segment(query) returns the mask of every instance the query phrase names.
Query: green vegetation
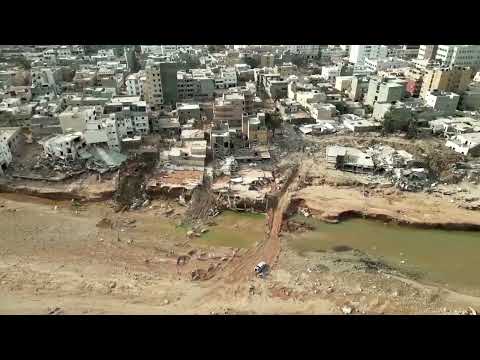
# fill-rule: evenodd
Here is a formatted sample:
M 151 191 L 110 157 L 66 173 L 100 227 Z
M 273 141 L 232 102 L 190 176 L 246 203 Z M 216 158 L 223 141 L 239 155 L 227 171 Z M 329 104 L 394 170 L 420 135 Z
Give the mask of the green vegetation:
M 279 112 L 277 111 L 276 111 L 272 113 L 266 113 L 265 118 L 265 123 L 268 129 L 273 131 L 273 136 L 275 136 L 275 130 L 281 127 L 282 125 L 282 120 Z
M 245 57 L 244 60 L 245 64 L 249 65 L 252 69 L 255 68 L 257 68 L 259 65 L 260 64 L 258 60 L 254 59 L 255 58 L 248 56 L 250 57 Z

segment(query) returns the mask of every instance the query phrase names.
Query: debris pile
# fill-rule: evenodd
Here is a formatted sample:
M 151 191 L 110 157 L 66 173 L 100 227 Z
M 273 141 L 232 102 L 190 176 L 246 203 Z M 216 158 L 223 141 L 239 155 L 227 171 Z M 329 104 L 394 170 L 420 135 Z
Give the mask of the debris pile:
M 114 199 L 120 209 L 126 207 L 132 210 L 142 207 L 146 207 L 150 204 L 150 200 L 146 190 L 146 185 L 144 177 L 145 168 L 140 164 L 132 162 L 124 168 L 120 174 L 117 186 L 117 190 L 114 196 Z
M 395 186 L 404 191 L 411 191 L 413 192 L 422 191 L 425 187 L 430 186 L 430 183 L 426 169 L 422 168 L 405 169 L 399 168 L 395 168 L 394 171 L 393 178 Z

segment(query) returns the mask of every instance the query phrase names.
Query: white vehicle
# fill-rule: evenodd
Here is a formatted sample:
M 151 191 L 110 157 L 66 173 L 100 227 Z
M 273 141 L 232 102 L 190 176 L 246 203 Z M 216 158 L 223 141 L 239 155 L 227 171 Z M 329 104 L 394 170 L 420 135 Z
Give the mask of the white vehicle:
M 268 264 L 265 262 L 263 261 L 259 263 L 255 266 L 255 273 L 259 276 L 264 276 L 268 268 Z

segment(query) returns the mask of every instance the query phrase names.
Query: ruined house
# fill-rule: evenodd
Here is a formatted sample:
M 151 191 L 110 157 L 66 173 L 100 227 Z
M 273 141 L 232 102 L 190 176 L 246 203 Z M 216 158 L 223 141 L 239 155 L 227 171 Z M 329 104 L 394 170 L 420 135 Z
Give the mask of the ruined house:
M 74 160 L 78 159 L 85 150 L 87 146 L 86 140 L 81 132 L 72 133 L 63 135 L 54 135 L 45 139 L 40 142 L 43 146 L 45 154 L 49 157 L 54 159 L 69 160 Z
M 363 173 L 373 172 L 374 168 L 374 164 L 371 156 L 356 148 L 340 146 L 335 145 L 333 146 L 327 146 L 326 153 L 327 167 L 347 171 Z
M 4 173 L 12 161 L 14 156 L 20 151 L 24 142 L 24 138 L 21 132 L 21 127 L 0 127 L 0 176 Z

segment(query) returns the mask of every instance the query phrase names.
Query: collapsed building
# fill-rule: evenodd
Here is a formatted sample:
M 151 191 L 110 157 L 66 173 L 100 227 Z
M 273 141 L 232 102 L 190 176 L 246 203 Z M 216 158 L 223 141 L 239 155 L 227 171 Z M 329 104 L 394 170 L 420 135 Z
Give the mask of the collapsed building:
M 0 127 L 0 175 L 4 174 L 10 164 L 13 160 L 14 156 L 21 150 L 24 140 L 20 127 Z
M 227 175 L 218 177 L 214 180 L 211 186 L 212 191 L 218 196 L 217 200 L 217 204 L 226 208 L 238 210 L 242 210 L 253 209 L 261 211 L 266 211 L 267 207 L 267 195 L 271 189 L 271 184 L 273 180 L 273 174 L 269 171 L 243 166 L 233 175 L 227 176 Z
M 413 155 L 404 150 L 396 150 L 389 146 L 377 145 L 369 148 L 364 151 L 354 148 L 335 145 L 327 147 L 326 151 L 327 165 L 328 168 L 361 173 L 382 174 L 391 180 L 394 185 L 405 191 L 418 191 L 423 189 L 430 184 L 429 172 L 422 161 L 414 159 Z
M 327 167 L 347 171 L 363 173 L 373 172 L 374 168 L 374 164 L 371 156 L 356 148 L 335 145 L 326 147 L 326 153 Z

